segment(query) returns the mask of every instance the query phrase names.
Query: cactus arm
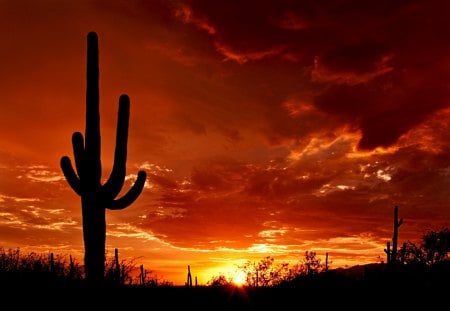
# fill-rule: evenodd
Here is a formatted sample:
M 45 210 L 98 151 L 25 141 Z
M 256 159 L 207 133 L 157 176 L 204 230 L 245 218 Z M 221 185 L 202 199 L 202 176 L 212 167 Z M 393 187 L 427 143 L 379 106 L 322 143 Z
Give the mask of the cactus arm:
M 83 179 L 83 177 L 81 177 L 85 174 L 83 173 L 85 165 L 84 160 L 84 154 L 85 156 L 84 149 L 84 140 L 83 135 L 79 132 L 74 132 L 72 136 L 72 142 L 74 155 L 74 159 L 76 167 L 77 172 L 79 179 Z
M 120 192 L 123 186 L 126 174 L 127 143 L 128 135 L 130 101 L 128 95 L 121 95 L 119 101 L 119 106 L 116 139 L 116 143 L 113 168 L 109 178 L 102 188 L 102 195 L 108 200 L 113 200 Z
M 87 172 L 90 176 L 89 181 L 92 185 L 100 183 L 101 177 L 101 159 L 100 161 L 101 151 L 100 124 L 99 99 L 99 68 L 98 45 L 98 38 L 96 32 L 91 32 L 88 34 L 87 63 L 87 77 L 86 100 L 86 115 L 85 138 L 85 152 L 89 167 Z
M 65 156 L 63 156 L 60 161 L 60 165 L 66 179 L 71 187 L 77 194 L 81 196 L 81 185 L 80 180 L 74 170 L 71 161 L 69 157 Z
M 403 218 L 401 218 L 398 223 L 398 227 L 400 227 L 403 223 Z
M 114 210 L 118 210 L 123 209 L 127 207 L 135 201 L 142 191 L 143 188 L 146 180 L 146 172 L 144 171 L 139 171 L 138 174 L 136 182 L 134 184 L 126 194 L 120 198 L 115 200 L 113 200 L 108 204 L 106 206 L 107 209 Z

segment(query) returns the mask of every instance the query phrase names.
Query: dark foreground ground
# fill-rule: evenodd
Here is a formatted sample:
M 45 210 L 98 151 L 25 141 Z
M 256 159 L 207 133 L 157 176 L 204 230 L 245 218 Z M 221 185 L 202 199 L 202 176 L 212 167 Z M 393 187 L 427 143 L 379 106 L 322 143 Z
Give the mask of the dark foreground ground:
M 450 266 L 447 264 L 433 269 L 380 269 L 380 267 L 362 267 L 358 270 L 334 270 L 311 277 L 303 277 L 276 287 L 235 287 L 231 286 L 217 287 L 202 286 L 190 288 L 178 286 L 160 287 L 126 286 L 88 286 L 82 281 L 73 281 L 22 277 L 0 276 L 2 305 L 10 301 L 19 309 L 41 308 L 79 310 L 217 310 L 378 310 L 428 310 L 447 309 L 450 301 Z
M 37 288 L 33 291 L 23 290 L 2 292 L 1 298 L 4 306 L 12 303 L 18 310 L 47 308 L 53 310 L 64 309 L 73 310 L 422 310 L 447 310 L 449 301 L 449 288 L 407 290 L 391 286 L 384 288 L 347 288 L 343 287 L 335 288 L 215 288 L 209 287 L 187 288 L 182 287 L 150 288 L 118 288 L 100 289 Z

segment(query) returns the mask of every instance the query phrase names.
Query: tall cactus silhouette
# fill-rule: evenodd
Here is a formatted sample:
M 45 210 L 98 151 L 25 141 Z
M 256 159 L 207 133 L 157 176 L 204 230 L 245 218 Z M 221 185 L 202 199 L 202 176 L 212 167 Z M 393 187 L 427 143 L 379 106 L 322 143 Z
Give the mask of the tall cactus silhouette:
M 403 219 L 398 220 L 398 206 L 395 206 L 394 209 L 393 229 L 392 247 L 391 258 L 391 262 L 396 264 L 397 260 L 397 255 L 398 235 L 398 231 L 399 227 L 403 224 Z
M 383 250 L 387 255 L 387 264 L 394 265 L 399 262 L 397 257 L 398 257 L 397 253 L 398 251 L 397 247 L 398 243 L 398 231 L 399 227 L 403 224 L 403 219 L 398 220 L 398 206 L 394 206 L 393 228 L 392 246 L 392 250 L 390 241 L 387 242 L 387 248 Z M 399 261 L 404 262 L 404 258 Z M 406 247 L 405 243 L 403 247 Z M 402 256 L 404 256 L 403 253 Z
M 126 164 L 130 101 L 128 95 L 120 95 L 119 102 L 118 119 L 113 168 L 108 180 L 102 185 L 101 147 L 99 101 L 99 72 L 98 39 L 96 32 L 90 32 L 87 36 L 87 76 L 86 99 L 86 114 L 85 137 L 79 132 L 73 132 L 72 141 L 76 171 L 76 173 L 68 156 L 62 156 L 60 163 L 61 167 L 67 181 L 73 190 L 81 197 L 84 245 L 85 249 L 84 261 L 85 265 L 85 277 L 88 282 L 100 283 L 104 280 L 105 258 L 106 222 L 105 209 L 116 210 L 124 209 L 134 202 L 142 191 L 146 180 L 146 171 L 139 171 L 135 183 L 128 192 L 121 197 L 117 198 L 123 186 L 126 174 Z

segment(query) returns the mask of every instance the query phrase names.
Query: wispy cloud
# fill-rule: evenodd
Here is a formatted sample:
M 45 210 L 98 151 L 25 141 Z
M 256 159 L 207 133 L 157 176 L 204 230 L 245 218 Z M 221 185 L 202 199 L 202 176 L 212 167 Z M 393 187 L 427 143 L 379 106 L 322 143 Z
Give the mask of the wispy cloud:
M 0 194 L 0 202 L 5 202 L 9 200 L 17 202 L 40 202 L 41 200 L 42 199 L 36 198 L 29 198 L 10 196 L 2 194 Z

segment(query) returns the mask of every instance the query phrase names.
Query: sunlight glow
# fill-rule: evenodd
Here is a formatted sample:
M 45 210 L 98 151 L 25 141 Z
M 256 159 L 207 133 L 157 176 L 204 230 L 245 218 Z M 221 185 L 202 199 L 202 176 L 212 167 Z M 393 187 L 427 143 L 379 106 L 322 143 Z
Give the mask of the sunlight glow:
M 238 271 L 233 275 L 232 280 L 232 282 L 237 286 L 243 286 L 246 282 L 246 277 L 244 271 Z

